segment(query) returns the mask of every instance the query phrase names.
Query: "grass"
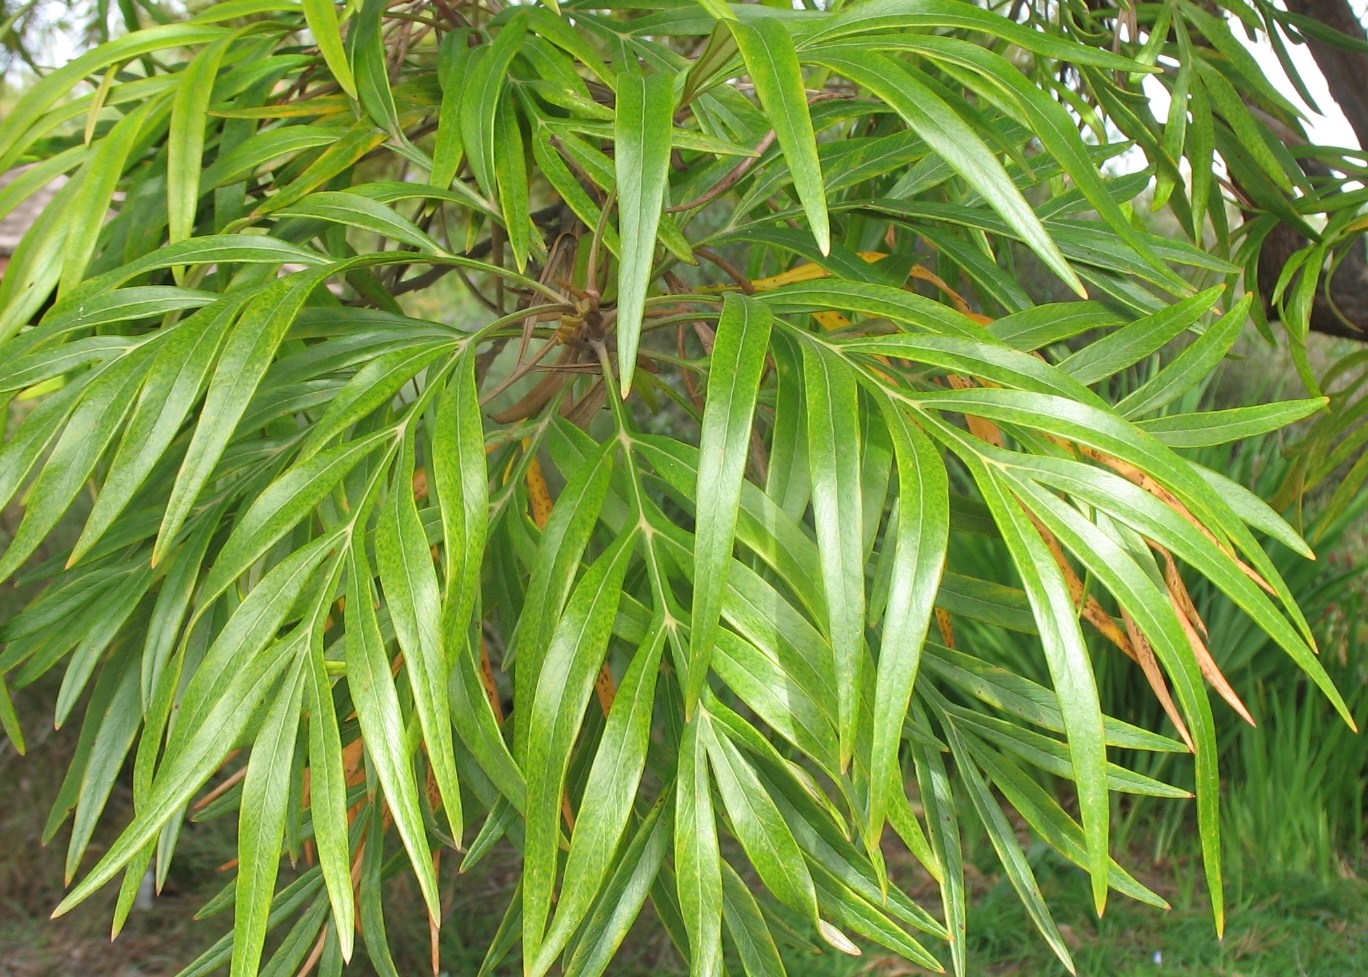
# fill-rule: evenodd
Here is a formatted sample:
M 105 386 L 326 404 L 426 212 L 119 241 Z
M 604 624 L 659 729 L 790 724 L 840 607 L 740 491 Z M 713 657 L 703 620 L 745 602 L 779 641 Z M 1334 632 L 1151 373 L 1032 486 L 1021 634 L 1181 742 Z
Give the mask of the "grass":
M 1174 906 L 1166 912 L 1118 898 L 1100 920 L 1093 914 L 1087 889 L 1075 874 L 1042 875 L 1042 887 L 1053 905 L 1081 977 L 1148 977 L 1159 974 L 1183 977 L 1334 977 L 1360 972 L 1368 955 L 1368 884 L 1357 878 L 1326 879 L 1299 875 L 1256 875 L 1246 866 L 1244 891 L 1230 901 L 1225 939 L 1218 939 L 1203 894 L 1189 889 L 1164 893 Z M 991 886 L 971 911 L 970 971 L 987 974 L 1051 977 L 1068 973 L 1031 932 L 1029 924 L 1009 885 L 1004 880 Z M 1183 878 L 1196 877 L 1196 863 L 1177 867 Z

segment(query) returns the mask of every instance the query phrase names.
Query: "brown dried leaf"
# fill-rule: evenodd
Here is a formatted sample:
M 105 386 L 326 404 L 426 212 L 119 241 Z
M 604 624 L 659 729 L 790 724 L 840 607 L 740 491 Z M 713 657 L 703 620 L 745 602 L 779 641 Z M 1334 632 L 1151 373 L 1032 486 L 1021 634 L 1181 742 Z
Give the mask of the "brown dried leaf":
M 1195 744 L 1173 700 L 1165 678 L 1149 641 L 1130 615 L 1122 609 L 1122 619 L 1129 637 L 1133 657 L 1139 665 L 1156 697 L 1190 751 L 1195 752 Z

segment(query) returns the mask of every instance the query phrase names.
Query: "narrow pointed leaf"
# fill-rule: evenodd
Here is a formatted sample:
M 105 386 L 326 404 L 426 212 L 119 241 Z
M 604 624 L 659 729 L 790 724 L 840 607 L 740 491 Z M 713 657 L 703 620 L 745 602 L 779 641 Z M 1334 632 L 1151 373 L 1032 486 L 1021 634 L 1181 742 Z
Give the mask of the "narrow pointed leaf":
M 550 910 L 558 860 L 560 807 L 571 751 L 609 641 L 622 590 L 622 583 L 636 542 L 634 533 L 625 534 L 588 569 L 572 594 L 557 625 L 537 679 L 525 766 L 528 784 L 528 814 L 523 883 L 523 942 L 530 959 L 538 959 Z
M 806 87 L 794 42 L 781 21 L 775 18 L 761 18 L 750 23 L 732 22 L 731 28 L 766 115 L 771 122 L 793 178 L 795 189 L 805 211 L 819 250 L 825 255 L 830 249 L 830 232 L 824 184 L 808 102 Z
M 277 697 L 267 712 L 246 769 L 239 820 L 239 865 L 236 887 L 234 939 L 230 975 L 256 975 L 266 936 L 267 923 L 280 861 L 303 688 L 301 663 L 296 662 L 287 674 Z
M 265 373 L 296 314 L 322 279 L 316 273 L 297 273 L 270 286 L 245 308 L 226 342 L 207 391 L 201 417 L 173 487 L 153 552 L 153 562 L 161 562 L 211 475 L 247 406 L 253 392 Z
M 441 603 L 437 575 L 413 493 L 413 436 L 405 439 L 375 535 L 375 553 L 381 588 L 402 653 L 429 761 L 439 791 L 446 820 L 459 846 L 462 835 L 462 801 L 456 773 L 448 691 L 451 655 L 445 650 L 441 628 Z
M 882 633 L 875 685 L 871 761 L 871 795 L 867 837 L 878 839 L 886 813 L 899 801 L 892 791 L 903 791 L 898 756 L 904 725 L 919 668 L 921 655 L 946 558 L 949 529 L 948 475 L 944 461 L 928 437 L 890 404 L 883 410 L 893 442 L 898 476 L 898 515 L 893 567 Z
M 644 76 L 634 71 L 624 71 L 618 75 L 615 135 L 616 144 L 615 167 L 619 214 L 619 232 L 622 249 L 619 265 L 617 322 L 619 383 L 624 397 L 631 389 L 648 287 L 652 276 L 657 232 L 664 203 L 671 147 L 671 125 L 675 107 L 674 77 L 660 73 Z
M 1068 738 L 1085 835 L 1095 905 L 1099 912 L 1105 907 L 1110 859 L 1108 843 L 1110 814 L 1106 770 L 1105 734 L 1094 674 L 1070 594 L 1055 563 L 1036 530 L 1030 524 L 1016 501 L 1004 490 L 994 473 L 970 464 L 998 524 L 1031 603 Z
M 356 709 L 363 737 L 390 812 L 414 870 L 429 914 L 440 919 L 440 900 L 427 837 L 420 809 L 419 790 L 405 732 L 406 720 L 403 716 L 375 611 L 371 571 L 359 545 L 352 546 L 345 611 L 347 627 L 346 654 L 348 684 Z
M 355 905 L 351 875 L 351 852 L 349 843 L 346 795 L 347 791 L 341 741 L 332 689 L 327 678 L 320 641 L 310 648 L 304 679 L 309 721 L 309 811 L 321 869 L 327 889 L 341 954 L 345 961 L 351 958 L 355 933 Z
M 751 434 L 759 383 L 764 368 L 772 317 L 767 309 L 734 292 L 726 296 L 712 354 L 713 371 L 704 410 L 695 497 L 697 508 L 693 570 L 695 585 L 692 608 L 688 674 L 685 685 L 685 714 L 692 714 L 706 681 L 732 554 L 742 483 L 751 447 Z
M 813 510 L 828 617 L 828 636 L 834 658 L 841 768 L 845 768 L 853 753 L 858 725 L 864 652 L 865 572 L 861 518 L 861 483 L 857 445 L 861 444 L 856 383 L 848 367 L 814 346 L 806 345 L 802 351 L 807 407 L 808 458 L 811 471 Z
M 443 529 L 445 577 L 443 584 L 443 634 L 447 642 L 456 644 L 464 634 L 475 606 L 488 529 L 488 474 L 485 458 L 483 423 L 474 371 L 475 357 L 466 352 L 438 401 L 431 445 L 433 475 Z
M 639 648 L 617 691 L 612 710 L 584 789 L 584 796 L 595 800 L 583 807 L 575 824 L 564 875 L 571 882 L 564 887 L 540 957 L 534 964 L 533 974 L 544 973 L 589 912 L 611 867 L 611 860 L 623 835 L 646 761 L 658 673 L 666 635 L 663 627 L 657 627 L 645 646 Z
M 826 65 L 870 91 L 894 108 L 910 127 L 963 176 L 1062 280 L 1081 297 L 1087 296 L 1083 285 L 1049 234 L 985 142 L 944 101 L 900 63 L 872 51 L 858 60 L 839 56 L 814 55 L 814 60 Z
M 782 901 L 815 923 L 818 919 L 817 893 L 801 851 L 782 815 L 748 762 L 726 735 L 719 732 L 710 738 L 708 745 L 710 764 L 729 820 L 748 857 L 765 885 Z
M 192 236 L 201 188 L 202 163 L 208 118 L 208 110 L 217 76 L 230 39 L 224 38 L 203 48 L 195 57 L 182 75 L 172 103 L 167 168 L 168 243 L 173 244 Z
M 347 58 L 342 38 L 337 9 L 332 0 L 302 0 L 303 11 L 310 30 L 329 69 L 343 90 L 353 98 L 357 97 L 357 87 L 350 63 Z
M 723 895 L 720 852 L 711 794 L 712 788 L 707 756 L 708 741 L 712 736 L 707 713 L 700 709 L 684 730 L 679 756 L 679 771 L 676 783 L 675 865 L 680 908 L 687 933 L 691 973 L 700 977 L 719 977 L 722 968 L 721 931 Z

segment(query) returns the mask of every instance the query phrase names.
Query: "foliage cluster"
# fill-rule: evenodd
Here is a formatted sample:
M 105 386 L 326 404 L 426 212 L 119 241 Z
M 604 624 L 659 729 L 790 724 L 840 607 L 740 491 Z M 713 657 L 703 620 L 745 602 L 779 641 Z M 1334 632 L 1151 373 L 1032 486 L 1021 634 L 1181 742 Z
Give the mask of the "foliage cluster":
M 1202 847 L 1218 928 L 1223 920 L 1215 725 L 1206 683 L 1243 711 L 1183 577 L 1206 579 L 1350 718 L 1316 654 L 1312 631 L 1256 532 L 1306 556 L 1306 543 L 1254 493 L 1183 452 L 1271 431 L 1323 408 L 1325 398 L 1173 413 L 1265 304 L 1238 283 L 1258 262 L 1260 217 L 1232 229 L 1216 154 L 1252 209 L 1330 212 L 1347 234 L 1352 207 L 1307 178 L 1271 126 L 1297 126 L 1296 110 L 1257 70 L 1223 17 L 1191 2 L 1097 10 L 1079 2 L 987 8 L 962 0 L 879 0 L 818 6 L 632 0 L 530 4 L 230 0 L 119 36 L 42 78 L 0 125 L 0 167 L 33 164 L 0 194 L 0 213 L 60 173 L 72 176 L 24 240 L 0 285 L 0 392 L 33 405 L 0 452 L 0 500 L 25 503 L 0 573 L 46 583 L 32 603 L 0 626 L 0 721 L 22 743 L 9 693 L 60 667 L 57 722 L 83 711 L 81 742 L 48 827 L 72 821 L 66 874 L 77 876 L 115 777 L 132 757 L 135 816 L 58 907 L 64 912 L 120 876 L 117 931 L 148 868 L 165 878 L 187 807 L 212 780 L 208 812 L 238 812 L 238 876 L 205 910 L 234 909 L 233 930 L 186 973 L 338 973 L 360 945 L 379 972 L 393 973 L 379 892 L 386 874 L 413 872 L 435 932 L 442 918 L 439 860 L 474 866 L 506 839 L 522 853 L 522 880 L 485 959 L 492 968 L 520 943 L 525 974 L 602 974 L 647 900 L 695 974 L 783 972 L 777 941 L 820 942 L 850 954 L 869 942 L 939 970 L 935 940 L 964 974 L 967 908 L 959 812 L 974 811 L 1038 930 L 1066 963 L 1070 954 L 1017 839 L 1015 816 L 1089 876 L 1097 910 L 1111 891 L 1163 903 L 1111 857 L 1111 795 L 1188 793 L 1115 761 L 1141 752 L 1191 752 Z M 1125 654 L 1137 664 L 1175 735 L 1109 718 L 1101 709 L 1093 657 Z M 954 636 L 957 619 L 1031 635 L 1046 680 L 1000 668 Z M 939 917 L 903 892 L 883 856 L 895 834 L 941 886 Z M 998 540 L 1013 572 L 1008 584 L 955 571 L 956 550 L 984 535 Z M 452 322 L 416 314 L 409 298 L 457 280 L 484 312 Z M 1230 3 L 1227 15 L 1280 41 L 1314 28 L 1266 3 Z M 1171 241 L 1143 231 L 1131 207 L 1150 183 L 1190 240 Z M 1028 249 L 1078 300 L 1040 304 L 1013 269 Z M 1108 378 L 1186 338 L 1191 342 L 1123 399 L 1104 396 Z M 90 498 L 80 537 L 58 557 L 25 566 L 67 512 Z M 1304 256 L 1285 281 L 1291 336 L 1316 266 Z M 1104 167 L 1132 143 L 1149 158 L 1146 171 L 1114 178 Z M 1173 111 L 1157 120 L 1141 87 L 1150 77 L 1171 89 Z M 278 888 L 283 854 L 313 866 Z M 1070 782 L 1069 804 L 1041 786 L 1041 773 Z

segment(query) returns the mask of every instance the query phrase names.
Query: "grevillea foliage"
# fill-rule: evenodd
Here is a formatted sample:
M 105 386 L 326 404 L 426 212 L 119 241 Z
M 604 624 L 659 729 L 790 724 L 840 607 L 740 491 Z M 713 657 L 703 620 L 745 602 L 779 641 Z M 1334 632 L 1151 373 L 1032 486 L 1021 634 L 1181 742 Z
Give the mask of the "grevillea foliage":
M 57 671 L 56 721 L 80 721 L 81 742 L 48 828 L 70 831 L 68 910 L 105 885 L 119 886 L 116 931 L 148 870 L 164 878 L 185 817 L 237 812 L 237 875 L 208 909 L 233 908 L 231 932 L 186 973 L 340 973 L 355 955 L 392 974 L 381 880 L 411 872 L 436 931 L 446 879 L 484 858 L 520 858 L 522 878 L 490 943 L 487 972 L 519 953 L 526 976 L 603 974 L 646 902 L 695 975 L 783 973 L 780 947 L 797 942 L 851 954 L 876 944 L 923 966 L 966 972 L 962 820 L 979 821 L 1044 938 L 1069 959 L 1019 840 L 1023 827 L 1086 871 L 1099 911 L 1110 893 L 1163 903 L 1112 858 L 1108 818 L 1115 793 L 1187 794 L 1108 761 L 1117 749 L 1191 752 L 1208 886 L 1222 920 L 1212 690 L 1243 711 L 1183 579 L 1208 579 L 1340 703 L 1264 542 L 1310 551 L 1258 496 L 1182 452 L 1275 429 L 1322 409 L 1323 397 L 1200 413 L 1172 412 L 1267 305 L 1251 279 L 1265 222 L 1330 208 L 1280 137 L 1300 122 L 1232 33 L 1232 21 L 1287 44 L 1309 27 L 1263 0 L 1215 5 L 879 0 L 731 5 L 720 0 L 568 0 L 521 4 L 459 0 L 229 0 L 177 17 L 129 0 L 109 40 L 38 79 L 0 126 L 0 169 L 32 164 L 0 193 L 0 211 L 68 175 L 13 257 L 0 288 L 0 387 L 18 419 L 0 451 L 0 498 L 23 506 L 0 576 L 38 584 L 27 607 L 0 626 L 0 719 L 22 745 L 11 693 Z M 1165 730 L 1131 727 L 1100 709 L 1093 661 L 1122 654 L 1165 707 Z M 955 640 L 956 619 L 1030 634 L 1051 680 L 1039 685 Z M 120 771 L 131 771 L 135 815 L 107 849 L 86 851 Z M 956 572 L 956 548 L 970 535 L 997 539 L 1009 585 Z M 1286 275 L 1288 322 L 1314 286 L 1325 249 Z M 1120 397 L 1111 380 L 1140 361 L 1164 356 L 1147 381 Z M 915 860 L 941 889 L 929 908 L 909 896 Z M 1167 236 L 1145 230 L 1141 206 L 1162 210 Z M 1317 248 L 1351 224 L 1337 212 Z

